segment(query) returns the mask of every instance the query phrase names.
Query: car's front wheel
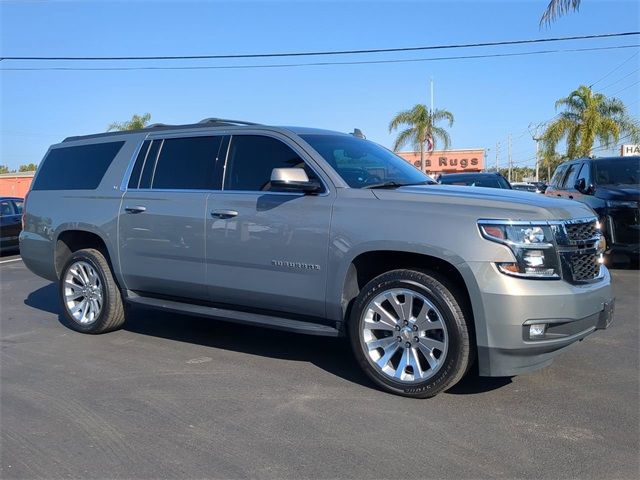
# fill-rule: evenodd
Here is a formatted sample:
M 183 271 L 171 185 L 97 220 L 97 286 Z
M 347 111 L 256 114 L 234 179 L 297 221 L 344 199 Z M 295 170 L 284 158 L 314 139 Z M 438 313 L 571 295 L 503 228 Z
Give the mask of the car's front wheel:
M 356 300 L 349 321 L 349 334 L 355 355 L 361 367 L 374 382 L 390 392 L 410 397 L 423 398 L 431 397 L 457 383 L 467 371 L 472 361 L 473 344 L 470 338 L 469 319 L 465 317 L 459 293 L 435 273 L 409 270 L 395 270 L 376 277 L 363 288 Z
M 97 249 L 82 249 L 73 253 L 67 261 L 62 270 L 60 278 L 59 292 L 64 312 L 65 323 L 71 328 L 84 333 L 99 334 L 120 328 L 124 322 L 124 309 L 121 294 L 105 256 Z

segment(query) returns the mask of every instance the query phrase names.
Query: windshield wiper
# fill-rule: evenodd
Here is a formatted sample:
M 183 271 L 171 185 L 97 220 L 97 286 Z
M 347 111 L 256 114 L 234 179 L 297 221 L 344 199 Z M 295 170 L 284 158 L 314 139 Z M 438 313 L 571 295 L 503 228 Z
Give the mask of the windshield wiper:
M 363 189 L 384 189 L 397 188 L 407 186 L 422 185 L 431 184 L 435 184 L 435 182 L 428 181 L 413 183 L 401 183 L 394 181 L 389 181 L 378 183 L 373 184 L 363 187 Z

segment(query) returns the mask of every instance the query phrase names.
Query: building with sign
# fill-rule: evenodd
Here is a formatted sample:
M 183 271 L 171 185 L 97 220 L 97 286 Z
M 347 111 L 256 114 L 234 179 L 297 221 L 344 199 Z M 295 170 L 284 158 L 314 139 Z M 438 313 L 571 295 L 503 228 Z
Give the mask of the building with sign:
M 485 166 L 485 153 L 484 149 L 461 149 L 457 150 L 452 150 L 425 152 L 425 167 L 426 173 L 432 176 L 447 173 L 480 172 L 484 170 Z M 420 152 L 397 152 L 398 155 L 419 169 L 421 168 Z
M 0 174 L 0 196 L 19 197 L 23 199 L 30 187 L 35 172 L 14 172 L 12 173 Z
M 626 145 L 621 145 L 621 156 L 640 156 L 640 144 L 624 144 Z

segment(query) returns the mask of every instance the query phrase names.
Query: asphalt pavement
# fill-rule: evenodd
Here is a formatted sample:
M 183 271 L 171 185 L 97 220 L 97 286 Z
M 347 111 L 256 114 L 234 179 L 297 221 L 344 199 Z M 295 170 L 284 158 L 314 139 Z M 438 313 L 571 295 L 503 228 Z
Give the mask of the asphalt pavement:
M 426 478 L 605 478 L 632 479 L 640 478 L 639 375 L 639 271 L 617 269 L 613 274 L 617 304 L 614 325 L 570 347 L 548 368 L 518 377 L 490 379 L 471 376 L 449 391 L 428 400 L 412 400 L 381 392 L 359 371 L 344 340 L 305 336 L 146 310 L 131 310 L 125 329 L 98 337 L 76 333 L 62 326 L 55 285 L 30 273 L 18 257 L 0 257 L 0 478 Z

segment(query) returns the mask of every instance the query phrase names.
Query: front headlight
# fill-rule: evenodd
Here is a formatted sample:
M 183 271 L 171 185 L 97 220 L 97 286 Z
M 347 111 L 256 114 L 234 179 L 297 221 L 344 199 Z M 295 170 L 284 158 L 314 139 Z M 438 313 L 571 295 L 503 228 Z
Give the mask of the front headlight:
M 629 201 L 611 200 L 607 200 L 606 203 L 607 207 L 612 208 L 638 208 L 639 203 L 635 201 Z
M 545 279 L 560 279 L 560 268 L 556 251 L 554 245 L 552 228 L 548 225 L 522 225 L 495 223 L 488 221 L 480 221 L 479 226 L 482 236 L 489 240 L 506 245 L 512 250 L 517 262 L 506 262 L 497 263 L 498 269 L 505 274 L 519 277 Z

